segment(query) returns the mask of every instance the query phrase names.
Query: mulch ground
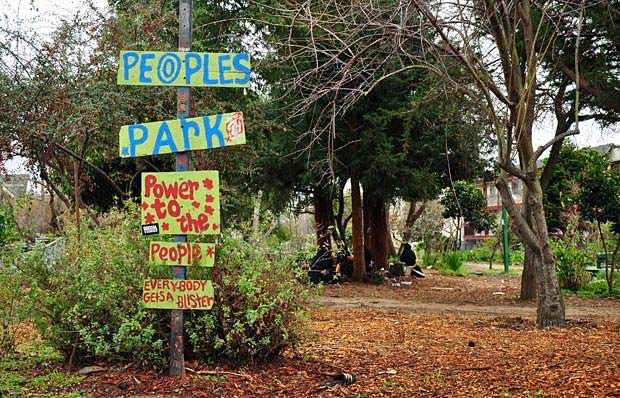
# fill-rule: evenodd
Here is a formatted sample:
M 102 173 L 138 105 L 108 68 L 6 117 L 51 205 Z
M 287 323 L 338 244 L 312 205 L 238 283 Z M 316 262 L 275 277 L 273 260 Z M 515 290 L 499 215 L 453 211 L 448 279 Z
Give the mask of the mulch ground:
M 88 376 L 80 384 L 69 389 L 94 397 L 418 397 L 620 397 L 620 318 L 602 319 L 596 317 L 596 307 L 620 308 L 619 300 L 596 300 L 567 297 L 567 304 L 592 307 L 592 316 L 579 320 L 570 320 L 566 328 L 538 330 L 530 319 L 451 313 L 446 315 L 392 311 L 379 308 L 319 309 L 312 312 L 309 334 L 295 350 L 289 350 L 270 363 L 242 368 L 206 366 L 188 362 L 188 375 L 182 379 L 136 369 L 130 364 L 107 367 L 106 371 Z M 517 301 L 519 277 L 493 276 L 446 276 L 431 272 L 428 278 L 398 287 L 387 284 L 379 286 L 348 283 L 324 288 L 323 295 L 342 297 L 370 297 L 451 304 L 467 303 L 483 306 L 524 304 Z M 349 385 L 325 386 L 340 372 L 355 373 L 356 381 Z
M 530 321 L 517 318 L 474 319 L 461 317 L 357 310 L 319 310 L 314 313 L 311 322 L 312 332 L 296 351 L 289 351 L 272 363 L 243 369 L 204 367 L 188 364 L 195 371 L 182 380 L 158 374 L 118 369 L 90 376 L 82 382 L 79 389 L 94 396 L 139 396 L 146 395 L 202 397 L 620 397 L 620 323 L 583 321 L 573 321 L 565 328 L 539 331 Z M 358 380 L 347 386 L 324 387 L 332 375 L 344 371 L 355 374 Z
M 520 286 L 520 276 L 511 275 L 485 276 L 470 275 L 466 277 L 441 274 L 434 270 L 424 270 L 428 277 L 423 279 L 411 278 L 401 278 L 412 285 L 392 286 L 392 282 L 387 282 L 381 285 L 354 283 L 346 283 L 338 285 L 328 285 L 324 287 L 323 295 L 337 297 L 363 297 L 389 299 L 430 303 L 458 304 L 493 305 L 510 305 L 521 306 L 528 305 L 535 306 L 535 300 L 525 301 L 519 300 Z M 620 300 L 614 299 L 595 299 L 583 298 L 573 295 L 568 295 L 563 298 L 568 306 L 617 308 L 620 313 Z

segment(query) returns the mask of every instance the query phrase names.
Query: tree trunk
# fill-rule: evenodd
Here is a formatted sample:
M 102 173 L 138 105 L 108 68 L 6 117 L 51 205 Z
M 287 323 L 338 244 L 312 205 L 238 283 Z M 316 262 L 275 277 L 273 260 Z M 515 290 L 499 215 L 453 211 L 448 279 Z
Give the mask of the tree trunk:
M 537 325 L 542 328 L 552 326 L 562 326 L 565 322 L 565 308 L 563 299 L 556 274 L 554 255 L 550 245 L 543 205 L 543 191 L 537 174 L 537 170 L 533 170 L 525 176 L 528 188 L 525 203 L 528 214 L 522 214 L 516 206 L 508 186 L 507 177 L 503 175 L 497 181 L 497 187 L 500 192 L 503 202 L 510 214 L 512 222 L 522 239 L 526 249 L 531 251 L 534 258 L 533 262 L 534 266 L 538 300 L 537 317 Z
M 364 242 L 365 246 L 371 251 L 372 247 L 372 241 L 370 231 L 371 227 L 370 216 L 371 212 L 370 207 L 370 194 L 364 193 L 362 198 L 363 202 L 363 224 Z
M 386 226 L 386 230 L 388 257 L 391 256 L 396 256 L 397 254 L 396 250 L 392 236 L 392 230 L 391 228 L 389 216 L 390 212 L 389 208 L 389 204 L 388 204 L 386 205 L 385 206 L 385 216 L 386 220 L 385 222 Z
M 369 197 L 368 202 L 368 208 L 364 208 L 364 212 L 368 211 L 369 215 L 370 229 L 369 233 L 371 244 L 370 248 L 375 266 L 376 269 L 387 268 L 388 266 L 389 245 L 385 204 L 381 198 Z
M 561 326 L 565 324 L 565 306 L 557 278 L 555 267 L 555 259 L 551 247 L 547 241 L 543 245 L 541 252 L 541 266 L 536 267 L 538 291 L 537 325 L 542 328 L 553 326 Z
M 536 274 L 535 269 L 540 266 L 534 262 L 538 259 L 533 250 L 528 246 L 524 244 L 524 260 L 523 269 L 521 277 L 521 281 L 520 300 L 527 300 L 536 298 Z
M 347 253 L 349 249 L 346 237 L 346 230 L 347 218 L 344 217 L 345 199 L 344 192 L 345 183 L 340 183 L 338 187 L 339 188 L 338 195 L 338 210 L 333 219 L 334 223 L 334 238 L 341 242 L 343 248 Z
M 55 196 L 52 190 L 48 188 L 49 193 L 50 197 L 49 200 L 50 218 L 49 225 L 50 229 L 54 232 L 56 232 L 59 230 L 58 215 L 56 209 L 55 201 L 54 198 Z
M 366 267 L 364 253 L 364 220 L 362 203 L 359 182 L 355 176 L 352 176 L 351 181 L 352 216 L 353 242 L 353 279 L 359 281 L 363 280 L 366 274 Z
M 400 251 L 402 251 L 402 246 L 406 243 L 410 243 L 412 236 L 412 228 L 416 221 L 422 215 L 427 205 L 427 201 L 422 202 L 420 206 L 416 208 L 416 202 L 411 202 L 409 208 L 402 234 L 403 240 Z
M 521 285 L 520 300 L 527 300 L 536 298 L 537 291 L 536 278 L 536 268 L 542 265 L 536 263 L 541 261 L 541 257 L 536 255 L 538 251 L 524 244 L 524 261 L 521 279 Z M 523 216 L 531 226 L 534 222 L 534 219 L 531 214 L 532 210 L 529 204 L 532 200 L 530 197 L 530 190 L 524 185 L 523 192 Z
M 332 224 L 332 216 L 331 201 L 328 192 L 320 188 L 316 188 L 314 192 L 314 206 L 315 224 L 317 240 L 317 247 L 325 247 L 329 250 L 331 250 L 331 238 L 329 228 Z

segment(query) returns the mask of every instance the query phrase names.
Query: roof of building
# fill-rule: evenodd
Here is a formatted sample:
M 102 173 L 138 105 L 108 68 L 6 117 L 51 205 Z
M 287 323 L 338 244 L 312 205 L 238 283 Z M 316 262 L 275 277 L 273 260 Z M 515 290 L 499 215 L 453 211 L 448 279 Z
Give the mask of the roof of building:
M 8 174 L 6 175 L 0 175 L 0 185 L 3 191 L 7 191 L 15 197 L 20 197 L 25 195 L 27 191 L 28 184 L 30 180 L 30 175 L 26 174 Z

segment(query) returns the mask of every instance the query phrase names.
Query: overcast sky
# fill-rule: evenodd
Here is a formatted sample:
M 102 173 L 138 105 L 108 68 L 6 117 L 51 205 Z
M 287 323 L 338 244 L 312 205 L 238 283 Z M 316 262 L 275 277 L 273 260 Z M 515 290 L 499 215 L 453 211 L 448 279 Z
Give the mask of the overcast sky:
M 71 17 L 77 11 L 86 9 L 86 0 L 0 0 L 0 15 L 11 15 L 19 18 L 34 27 L 43 36 L 49 34 L 62 19 Z M 602 129 L 591 120 L 580 124 L 580 135 L 569 139 L 579 147 L 600 145 L 607 143 L 613 143 L 620 144 L 620 128 L 610 129 Z M 535 125 L 534 144 L 538 146 L 543 144 L 553 137 L 556 122 L 553 117 L 548 117 Z M 9 172 L 25 172 L 22 159 L 14 159 L 6 164 Z M 90 0 L 98 9 L 107 7 L 107 0 Z M 11 17 L 9 20 L 1 19 L 0 25 L 15 24 Z

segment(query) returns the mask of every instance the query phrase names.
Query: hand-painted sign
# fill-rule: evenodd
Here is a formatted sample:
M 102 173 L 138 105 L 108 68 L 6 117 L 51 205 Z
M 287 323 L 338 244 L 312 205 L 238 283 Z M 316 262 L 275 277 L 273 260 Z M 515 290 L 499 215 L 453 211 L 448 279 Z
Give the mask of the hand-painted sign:
M 250 80 L 250 59 L 248 53 L 207 53 L 185 52 L 137 51 L 121 51 L 117 76 L 117 84 L 122 85 L 188 86 L 239 87 L 248 87 Z
M 131 157 L 172 153 L 193 150 L 198 150 L 245 144 L 245 130 L 242 112 L 235 112 L 223 114 L 185 119 L 180 119 L 122 126 L 119 135 L 119 151 L 121 157 Z
M 151 263 L 163 265 L 190 266 L 194 265 L 208 267 L 213 267 L 215 254 L 215 245 L 206 243 L 176 242 L 150 242 L 149 259 Z
M 218 171 L 188 171 L 180 172 L 143 173 L 141 186 L 142 194 L 141 212 L 143 224 L 158 224 L 160 234 L 170 235 L 189 234 L 220 234 L 220 214 L 219 183 Z
M 205 280 L 176 280 L 148 279 L 144 281 L 143 290 L 143 303 L 146 308 L 167 309 L 178 309 L 207 310 L 213 307 L 214 299 L 214 290 L 211 281 Z

